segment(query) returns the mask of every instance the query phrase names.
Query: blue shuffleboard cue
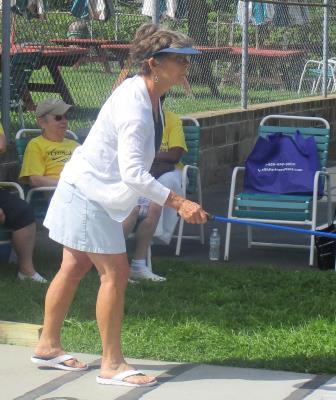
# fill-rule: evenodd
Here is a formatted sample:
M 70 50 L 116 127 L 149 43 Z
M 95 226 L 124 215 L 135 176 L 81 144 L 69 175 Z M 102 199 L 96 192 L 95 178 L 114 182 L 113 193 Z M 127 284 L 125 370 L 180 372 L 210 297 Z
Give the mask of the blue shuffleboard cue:
M 246 225 L 254 226 L 258 227 L 271 229 L 280 230 L 309 235 L 320 236 L 329 238 L 336 239 L 336 234 L 331 233 L 327 232 L 318 231 L 286 226 L 259 222 L 251 221 L 247 220 L 227 218 L 222 216 L 214 215 L 209 214 L 209 219 L 216 221 L 228 223 L 232 223 Z

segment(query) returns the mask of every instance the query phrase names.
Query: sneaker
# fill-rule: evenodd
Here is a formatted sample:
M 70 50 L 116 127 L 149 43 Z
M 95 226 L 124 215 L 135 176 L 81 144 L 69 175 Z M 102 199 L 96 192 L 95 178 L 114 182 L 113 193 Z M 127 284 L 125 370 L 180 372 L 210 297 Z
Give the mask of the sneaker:
M 142 268 L 139 270 L 135 270 L 132 268 L 131 267 L 130 274 L 130 279 L 133 280 L 137 281 L 138 280 L 150 280 L 154 282 L 161 282 L 166 281 L 166 278 L 160 276 L 152 272 L 146 267 L 147 268 Z
M 29 276 L 20 272 L 19 271 L 17 276 L 20 281 L 25 280 L 31 280 L 35 282 L 42 283 L 47 283 L 48 281 L 44 278 L 37 272 L 36 272 L 31 276 Z

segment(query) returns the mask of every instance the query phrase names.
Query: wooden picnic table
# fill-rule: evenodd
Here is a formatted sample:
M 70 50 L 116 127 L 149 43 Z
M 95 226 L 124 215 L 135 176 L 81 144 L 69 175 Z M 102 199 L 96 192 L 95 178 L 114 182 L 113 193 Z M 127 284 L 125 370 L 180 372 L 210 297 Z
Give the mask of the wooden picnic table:
M 11 55 L 17 52 L 26 53 L 41 52 L 41 59 L 35 67 L 35 69 L 40 69 L 44 66 L 46 66 L 53 80 L 53 83 L 48 83 L 36 82 L 28 84 L 28 91 L 59 93 L 64 101 L 70 104 L 74 104 L 72 97 L 62 77 L 60 67 L 65 66 L 73 66 L 79 59 L 81 57 L 86 54 L 88 50 L 86 48 L 76 47 L 51 46 L 35 44 L 22 45 L 20 44 L 16 44 L 11 46 Z M 30 93 L 26 93 L 24 101 L 27 103 L 31 103 L 32 101 Z
M 258 79 L 267 82 L 268 80 L 273 83 L 275 78 L 287 89 L 292 89 L 294 85 L 298 82 L 298 78 L 301 74 L 306 54 L 305 50 L 286 49 L 254 48 L 248 47 L 248 64 L 249 76 L 254 79 Z M 233 64 L 231 65 L 237 69 L 235 70 L 240 70 L 241 64 L 242 48 L 240 47 L 231 46 L 229 56 L 227 60 Z M 232 69 L 229 69 L 227 73 L 228 78 L 232 77 L 233 73 Z
M 97 61 L 102 63 L 104 67 L 105 72 L 110 73 L 112 72 L 109 62 L 109 55 L 107 50 L 102 46 L 112 44 L 125 44 L 125 42 L 105 39 L 83 38 L 72 38 L 60 39 L 51 39 L 51 42 L 63 46 L 77 46 L 86 48 L 90 49 L 91 48 L 95 50 L 96 56 L 92 56 L 86 57 L 86 60 L 91 61 Z M 79 62 L 85 61 L 83 57 Z
M 97 54 L 99 61 L 103 63 L 106 72 L 111 72 L 110 66 L 108 61 L 115 61 L 119 63 L 121 71 L 122 70 L 128 57 L 131 44 L 126 42 L 102 39 L 80 38 L 69 38 L 67 39 L 52 39 L 51 41 L 59 45 L 68 46 L 77 45 L 81 47 L 94 48 Z M 227 57 L 231 50 L 229 46 L 212 47 L 210 46 L 194 46 L 198 49 L 202 51 L 202 54 L 193 57 L 193 59 L 198 62 L 203 63 L 204 73 L 204 81 L 210 88 L 212 93 L 217 96 L 218 94 L 218 89 L 210 68 L 212 62 L 216 60 L 220 60 Z M 92 60 L 97 60 L 97 58 L 92 57 Z
M 65 66 L 73 66 L 82 57 L 87 54 L 88 50 L 86 48 L 74 47 L 69 48 L 60 46 L 41 46 L 40 49 L 42 56 L 40 63 L 37 65 L 36 70 L 46 66 L 53 80 L 53 83 L 29 83 L 28 88 L 30 91 L 45 92 L 59 93 L 64 101 L 69 104 L 74 104 L 72 97 L 62 77 L 60 67 Z M 23 51 L 36 51 L 36 45 L 30 45 L 23 48 Z
M 201 54 L 193 56 L 193 59 L 198 62 L 203 63 L 204 75 L 204 79 L 206 83 L 210 88 L 211 92 L 216 96 L 220 95 L 219 94 L 216 82 L 215 81 L 210 70 L 211 62 L 225 58 L 227 58 L 227 55 L 231 52 L 230 47 L 225 46 L 221 47 L 195 46 L 194 47 L 202 52 Z M 128 56 L 131 44 L 121 43 L 113 43 L 111 44 L 102 44 L 101 48 L 109 51 L 110 55 L 115 59 L 113 60 L 119 61 L 121 67 L 123 67 Z

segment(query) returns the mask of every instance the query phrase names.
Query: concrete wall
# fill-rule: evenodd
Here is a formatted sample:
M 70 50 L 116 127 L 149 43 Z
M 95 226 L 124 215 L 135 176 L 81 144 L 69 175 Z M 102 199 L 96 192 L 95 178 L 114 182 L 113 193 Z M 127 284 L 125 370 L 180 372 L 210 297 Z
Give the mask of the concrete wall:
M 201 125 L 201 160 L 200 164 L 202 175 L 202 185 L 204 189 L 220 184 L 228 184 L 231 180 L 231 173 L 234 166 L 243 164 L 254 144 L 256 138 L 258 125 L 263 117 L 270 114 L 284 114 L 322 117 L 328 120 L 331 126 L 331 133 L 330 160 L 335 160 L 336 152 L 335 145 L 336 137 L 335 133 L 336 121 L 336 96 L 331 96 L 326 99 L 318 97 L 274 103 L 261 104 L 249 107 L 247 111 L 236 109 L 197 113 L 189 115 L 198 119 Z M 5 155 L 1 155 L 0 180 L 17 180 L 18 172 L 14 145 L 10 144 Z
M 231 181 L 231 173 L 234 166 L 243 165 L 246 158 L 251 151 L 255 142 L 257 134 L 257 129 L 262 118 L 270 114 L 283 114 L 322 117 L 329 121 L 331 128 L 331 133 L 330 160 L 335 159 L 336 152 L 335 145 L 336 137 L 335 133 L 336 123 L 336 96 L 331 96 L 326 99 L 319 97 L 309 98 L 302 100 L 295 100 L 273 103 L 261 104 L 249 107 L 249 109 L 245 111 L 238 109 L 225 110 L 213 112 L 206 112 L 189 114 L 199 120 L 201 127 L 201 159 L 202 185 L 204 189 L 211 187 L 212 185 L 227 184 Z

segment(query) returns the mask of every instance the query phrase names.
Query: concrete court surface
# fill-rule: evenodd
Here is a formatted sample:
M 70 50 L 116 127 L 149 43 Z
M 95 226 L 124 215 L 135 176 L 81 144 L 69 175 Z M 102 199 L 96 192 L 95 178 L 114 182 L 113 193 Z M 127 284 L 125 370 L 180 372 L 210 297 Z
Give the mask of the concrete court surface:
M 198 364 L 185 364 L 147 360 L 128 360 L 131 364 L 147 373 L 157 376 L 159 384 L 153 387 L 139 388 L 99 385 L 95 382 L 95 378 L 99 373 L 99 355 L 75 354 L 82 360 L 90 364 L 89 370 L 80 372 L 69 372 L 38 367 L 30 362 L 32 349 L 20 346 L 0 345 L 0 400 L 205 400 L 299 400 L 303 399 L 314 400 L 329 400 L 336 399 L 336 377 L 279 371 Z

